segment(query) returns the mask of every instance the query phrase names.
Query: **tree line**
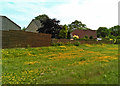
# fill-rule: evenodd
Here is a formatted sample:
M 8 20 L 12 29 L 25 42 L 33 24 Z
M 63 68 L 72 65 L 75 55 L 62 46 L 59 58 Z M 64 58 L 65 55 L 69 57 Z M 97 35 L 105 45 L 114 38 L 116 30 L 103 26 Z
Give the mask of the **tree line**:
M 85 25 L 87 24 L 84 24 L 80 21 L 76 20 L 74 21 L 70 24 L 66 25 L 67 24 L 63 25 L 60 25 L 60 20 L 58 20 L 55 18 L 51 19 L 50 17 L 49 19 L 49 16 L 45 14 L 41 15 L 40 15 L 34 18 L 38 20 L 42 23 L 42 27 L 40 27 L 37 31 L 40 33 L 44 33 L 51 34 L 52 36 L 52 38 L 65 38 L 70 39 L 70 34 L 73 30 L 77 29 L 84 30 L 92 30 Z M 104 27 L 99 27 L 97 30 L 97 37 L 102 38 L 120 38 L 120 26 L 118 25 L 114 26 L 110 28 Z M 24 29 L 25 31 L 25 28 Z

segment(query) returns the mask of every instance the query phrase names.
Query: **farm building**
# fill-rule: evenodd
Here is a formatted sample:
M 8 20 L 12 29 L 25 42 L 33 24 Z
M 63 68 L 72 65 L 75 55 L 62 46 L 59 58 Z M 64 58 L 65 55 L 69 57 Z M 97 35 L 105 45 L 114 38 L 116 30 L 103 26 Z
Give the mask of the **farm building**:
M 73 35 L 78 35 L 80 39 L 81 38 L 84 38 L 86 36 L 90 37 L 91 35 L 93 38 L 97 38 L 96 30 L 82 30 L 76 29 L 78 30 L 74 30 L 71 34 L 71 37 L 75 36 Z
M 0 16 L 0 30 L 7 30 L 5 31 L 14 30 L 21 30 L 21 27 L 8 18 L 9 17 L 4 16 Z
M 33 19 L 30 23 L 26 29 L 26 31 L 30 32 L 34 32 L 38 33 L 38 31 L 37 31 L 42 25 L 42 24 L 39 20 Z

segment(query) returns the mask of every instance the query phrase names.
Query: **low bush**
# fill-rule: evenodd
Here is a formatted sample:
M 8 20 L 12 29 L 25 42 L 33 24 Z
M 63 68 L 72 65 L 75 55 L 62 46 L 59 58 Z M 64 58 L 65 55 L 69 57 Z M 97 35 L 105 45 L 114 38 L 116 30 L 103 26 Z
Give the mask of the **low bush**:
M 114 44 L 120 44 L 120 39 L 114 39 Z
M 53 43 L 50 45 L 55 46 L 61 46 L 65 44 L 61 42 L 57 42 L 59 43 Z
M 120 36 L 117 36 L 117 39 L 120 39 Z
M 74 46 L 80 46 L 80 42 L 78 41 L 72 44 L 76 45 Z
M 31 46 L 29 44 L 25 47 L 27 48 L 31 48 Z
M 70 42 L 68 42 L 64 45 L 70 46 L 74 45 Z
M 90 36 L 89 39 L 93 39 L 93 36 Z
M 88 36 L 87 35 L 83 38 L 88 39 Z

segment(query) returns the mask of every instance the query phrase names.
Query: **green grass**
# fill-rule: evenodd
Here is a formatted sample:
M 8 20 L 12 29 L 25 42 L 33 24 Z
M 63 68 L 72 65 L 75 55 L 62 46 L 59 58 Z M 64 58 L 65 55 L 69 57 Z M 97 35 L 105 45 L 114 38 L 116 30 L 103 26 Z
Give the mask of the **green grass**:
M 21 48 L 7 49 L 3 49 L 2 52 L 2 72 L 3 70 L 2 77 L 2 84 L 118 84 L 118 45 L 108 44 L 95 44 L 93 45 L 83 44 L 79 46 L 71 46 L 73 45 L 67 46 L 52 46 L 48 47 L 28 48 Z

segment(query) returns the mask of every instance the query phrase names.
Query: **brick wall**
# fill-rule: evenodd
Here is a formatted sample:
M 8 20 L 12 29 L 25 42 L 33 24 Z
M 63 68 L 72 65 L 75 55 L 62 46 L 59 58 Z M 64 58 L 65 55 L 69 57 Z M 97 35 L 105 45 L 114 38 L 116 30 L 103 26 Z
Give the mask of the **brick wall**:
M 108 41 L 109 42 L 105 41 L 94 41 L 90 40 L 88 41 L 80 40 L 78 41 L 82 44 L 98 44 L 103 43 L 108 44 L 112 44 L 112 42 Z M 61 42 L 65 44 L 69 42 L 71 43 L 75 43 L 77 41 L 75 40 L 63 39 L 52 39 L 52 43 L 57 43 Z
M 50 46 L 51 44 L 51 35 L 49 34 L 39 33 L 35 33 L 22 31 L 18 30 L 20 31 L 16 30 L 12 30 L 8 31 L 2 31 L 2 48 L 8 48 L 23 47 L 27 47 L 29 45 L 31 47 L 37 47 L 46 46 Z

